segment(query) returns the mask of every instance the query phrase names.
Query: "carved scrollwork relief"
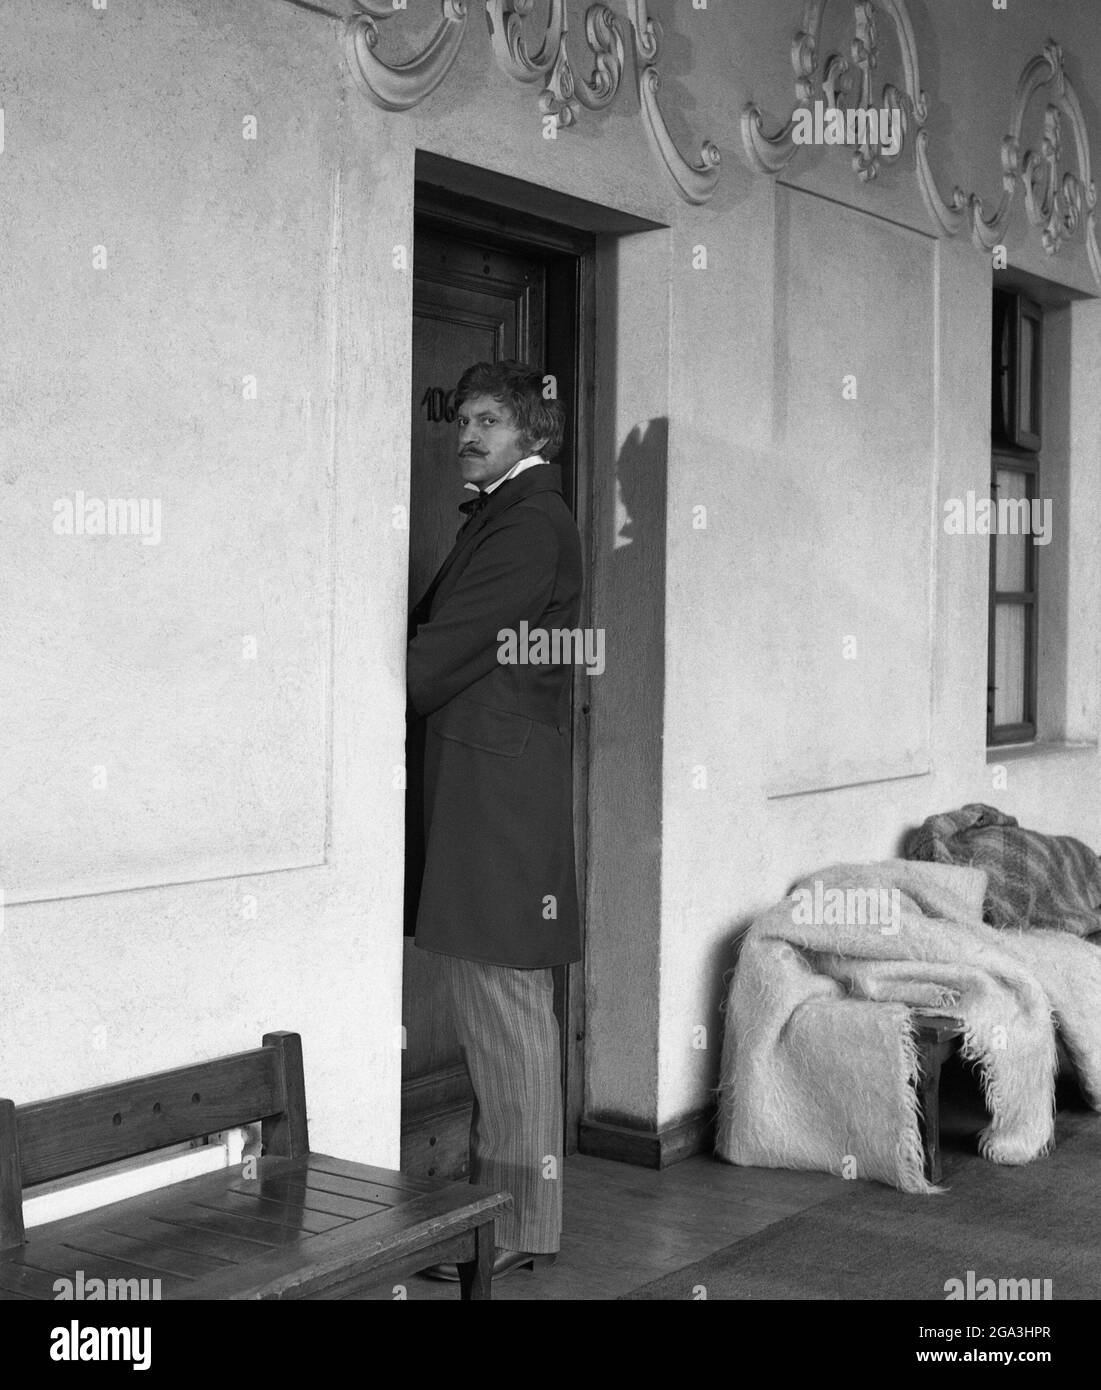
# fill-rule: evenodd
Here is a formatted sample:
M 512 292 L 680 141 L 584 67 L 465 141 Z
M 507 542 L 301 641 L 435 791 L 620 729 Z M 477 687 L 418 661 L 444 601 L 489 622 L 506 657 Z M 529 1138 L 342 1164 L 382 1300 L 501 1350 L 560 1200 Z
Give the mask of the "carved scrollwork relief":
M 568 23 L 563 0 L 553 0 L 548 36 L 535 60 L 527 59 L 516 17 L 530 13 L 532 0 L 487 0 L 487 17 L 497 59 L 506 72 L 521 81 L 531 81 L 543 77 L 545 84 L 538 103 L 541 113 L 555 117 L 557 125 L 563 128 L 573 125 L 578 118 L 580 105 L 595 112 L 609 106 L 618 94 L 624 66 L 624 44 L 614 13 L 604 4 L 593 4 L 587 12 L 585 23 L 586 39 L 594 64 L 591 79 L 586 79 L 575 72 L 568 54 Z M 514 56 L 518 50 L 497 23 L 498 11 L 511 22 L 521 61 L 519 69 Z
M 538 104 L 542 118 L 553 118 L 556 128 L 568 128 L 577 122 L 582 107 L 597 112 L 613 104 L 621 88 L 625 59 L 625 42 L 619 19 L 607 3 L 591 4 L 585 15 L 585 40 L 592 65 L 588 77 L 571 60 L 566 0 L 551 0 L 541 32 L 528 32 L 535 0 L 485 0 L 486 20 L 494 57 L 501 69 L 519 83 L 543 85 Z M 442 20 L 423 52 L 403 63 L 390 63 L 379 55 L 380 23 L 398 13 L 391 0 L 354 0 L 359 12 L 346 24 L 345 39 L 351 70 L 371 100 L 385 110 L 407 110 L 421 101 L 442 84 L 458 55 L 465 31 L 468 0 L 442 0 Z M 661 30 L 648 15 L 647 0 L 627 0 L 634 43 L 640 107 L 650 140 L 683 198 L 697 204 L 711 197 L 719 176 L 720 154 L 711 141 L 703 142 L 700 158 L 693 163 L 682 156 L 666 125 L 658 100 L 661 79 L 657 64 Z
M 649 17 L 647 0 L 628 0 L 639 69 L 639 99 L 648 133 L 654 146 L 685 200 L 694 204 L 706 202 L 713 194 L 720 172 L 721 156 L 717 146 L 710 139 L 703 142 L 699 159 L 692 164 L 680 153 L 668 129 L 658 99 L 662 79 L 657 66 L 661 39 L 660 27 Z
M 615 14 L 606 4 L 594 4 L 587 10 L 585 24 L 586 41 L 594 64 L 590 80 L 576 74 L 568 52 L 569 31 L 565 0 L 551 0 L 547 23 L 538 51 L 531 56 L 524 35 L 524 21 L 532 12 L 534 0 L 486 0 L 486 17 L 496 61 L 507 74 L 521 82 L 544 81 L 538 107 L 544 116 L 551 115 L 562 129 L 576 123 L 581 105 L 595 111 L 609 106 L 618 95 L 624 66 L 624 43 Z
M 524 21 L 532 12 L 534 0 L 486 0 L 486 18 L 496 59 L 505 72 L 520 82 L 530 82 L 546 76 L 555 63 L 567 31 L 565 0 L 551 0 L 548 22 L 538 52 L 531 57 L 524 36 Z
M 997 207 L 988 215 L 978 194 L 955 187 L 946 199 L 940 194 L 931 159 L 927 99 L 921 87 L 917 44 L 904 0 L 856 0 L 847 51 L 822 54 L 822 26 L 829 0 L 806 0 L 802 27 L 794 34 L 791 52 L 797 101 L 784 125 L 769 134 L 761 108 L 751 102 L 742 110 L 742 142 L 752 168 L 774 176 L 792 162 L 803 143 L 819 143 L 798 138 L 809 128 L 812 113 L 836 112 L 839 126 L 852 123 L 864 136 L 823 141 L 851 146 L 853 169 L 863 182 L 874 179 L 882 166 L 898 160 L 907 141 L 912 140 L 919 188 L 929 214 L 941 233 L 954 236 L 969 225 L 975 246 L 989 250 L 1003 241 L 1019 192 L 1029 221 L 1040 233 L 1041 245 L 1052 256 L 1081 232 L 1094 276 L 1101 284 L 1101 260 L 1096 227 L 1097 192 L 1092 178 L 1089 136 L 1079 99 L 1066 73 L 1062 51 L 1052 40 L 1026 65 L 1018 81 L 1009 126 L 1001 146 L 1002 192 Z M 876 95 L 874 76 L 881 54 L 877 24 L 881 10 L 893 23 L 902 63 L 901 87 L 886 82 Z M 1047 92 L 1039 149 L 1022 151 L 1024 120 L 1035 97 Z M 870 139 L 868 113 L 875 111 L 896 120 L 902 138 L 888 146 L 882 139 L 883 121 L 873 127 L 880 138 Z M 1073 144 L 1077 171 L 1065 168 L 1069 144 Z
M 1101 284 L 1101 250 L 1098 245 L 1096 223 L 1097 191 L 1092 176 L 1089 137 L 1079 99 L 1066 73 L 1061 47 L 1050 40 L 1042 53 L 1027 63 L 1018 81 L 1008 133 L 1003 137 L 1001 151 L 1002 193 L 994 213 L 986 215 L 981 197 L 955 186 L 947 201 L 940 196 L 928 159 L 927 139 L 918 140 L 918 175 L 923 196 L 933 219 L 947 235 L 956 235 L 969 221 L 975 246 L 988 251 L 1003 241 L 1018 193 L 1022 192 L 1027 219 L 1040 230 L 1041 244 L 1049 255 L 1057 254 L 1066 243 L 1082 232 L 1092 273 Z M 1034 98 L 1046 90 L 1048 100 L 1043 112 L 1040 149 L 1021 152 L 1024 122 Z M 1077 164 L 1077 172 L 1065 168 L 1068 125 Z
M 390 0 L 355 0 L 361 12 L 350 19 L 345 27 L 345 45 L 352 70 L 376 105 L 391 111 L 406 110 L 419 103 L 443 82 L 457 57 L 464 37 L 467 15 L 467 0 L 441 0 L 442 20 L 426 48 L 410 61 L 397 64 L 388 63 L 376 53 L 380 40 L 379 23 L 398 14 Z
M 852 167 L 862 181 L 874 180 L 883 164 L 900 159 L 908 136 L 919 131 L 926 121 L 929 104 L 921 88 L 917 47 L 912 25 L 902 0 L 880 0 L 894 25 L 902 57 L 902 88 L 886 82 L 876 96 L 874 73 L 881 57 L 876 5 L 869 0 L 859 0 L 853 7 L 853 31 L 847 47 L 848 57 L 835 51 L 822 57 L 822 27 L 828 0 L 806 0 L 802 28 L 794 34 L 791 53 L 795 79 L 796 104 L 785 124 L 771 135 L 765 132 L 765 118 L 759 106 L 749 102 L 742 112 L 742 140 L 751 165 L 759 172 L 777 174 L 792 161 L 801 146 L 799 131 L 816 102 L 825 110 L 835 110 L 845 115 L 862 111 L 897 112 L 902 137 L 895 145 L 887 141 L 877 122 L 877 138 L 872 140 L 868 123 L 862 123 L 863 138 L 853 142 Z

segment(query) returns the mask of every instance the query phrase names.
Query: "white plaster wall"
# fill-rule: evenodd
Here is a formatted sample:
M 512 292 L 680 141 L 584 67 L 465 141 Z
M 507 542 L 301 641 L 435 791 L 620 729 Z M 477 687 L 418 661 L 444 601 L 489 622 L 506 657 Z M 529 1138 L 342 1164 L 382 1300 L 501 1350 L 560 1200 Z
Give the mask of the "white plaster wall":
M 4 718 L 2 875 L 9 900 L 0 941 L 0 1091 L 23 1100 L 252 1046 L 273 1027 L 303 1033 L 313 1143 L 350 1156 L 396 1163 L 398 1148 L 401 798 L 392 771 L 403 760 L 403 635 L 391 614 L 405 610 L 405 539 L 392 528 L 392 499 L 406 487 L 407 426 L 378 407 L 408 377 L 408 360 L 380 341 L 380 320 L 408 318 L 408 287 L 389 268 L 392 239 L 372 222 L 372 199 L 385 199 L 392 166 L 385 131 L 376 138 L 369 186 L 347 148 L 341 56 L 331 31 L 285 5 L 112 4 L 106 9 L 18 0 L 0 14 L 0 95 L 5 111 L 3 333 L 2 401 Z M 147 548 L 131 537 L 54 537 L 52 500 L 74 493 L 162 498 L 163 540 Z M 241 661 L 243 634 L 257 636 L 257 660 Z M 107 246 L 107 270 L 92 271 L 93 245 Z M 106 788 L 92 791 L 92 765 L 107 765 Z M 242 139 L 244 116 L 257 116 L 258 140 Z M 257 376 L 258 400 L 243 399 L 243 376 Z
M 220 33 L 226 79 L 164 92 L 165 73 L 201 60 L 205 26 L 198 12 L 168 11 L 154 40 L 127 49 L 126 32 L 137 16 L 78 8 L 64 27 L 55 6 L 38 6 L 26 23 L 20 90 L 7 103 L 6 197 L 12 250 L 6 298 L 2 377 L 7 384 L 4 495 L 12 523 L 2 703 L 21 713 L 4 776 L 21 810 L 0 827 L 0 872 L 13 901 L 322 862 L 325 854 L 332 475 L 331 304 L 317 294 L 328 274 L 335 139 L 302 92 L 274 101 L 269 88 L 280 76 L 239 31 Z M 145 538 L 55 534 L 54 503 L 81 497 L 148 499 L 160 526 Z M 59 73 L 54 54 L 66 26 L 86 60 Z M 259 139 L 244 140 L 242 122 L 251 113 L 262 125 Z
M 677 635 L 667 664 L 663 862 L 659 1124 L 706 1104 L 716 1078 L 723 984 L 737 930 L 789 888 L 794 878 L 833 861 L 897 855 L 903 833 L 929 814 L 972 800 L 992 801 L 1035 827 L 1075 834 L 1101 847 L 1096 691 L 1100 666 L 1094 637 L 1100 594 L 1093 536 L 1101 517 L 1097 471 L 1101 418 L 1084 385 L 1099 365 L 1096 303 L 1075 305 L 1071 446 L 1075 561 L 1070 565 L 1070 628 L 1082 710 L 1069 709 L 1068 734 L 1093 745 L 988 761 L 985 744 L 987 550 L 983 537 L 945 538 L 940 529 L 943 499 L 986 488 L 988 465 L 990 262 L 965 240 L 936 242 L 928 301 L 917 316 L 903 286 L 914 270 L 899 234 L 898 280 L 880 270 L 872 289 L 860 282 L 859 234 L 853 236 L 857 265 L 845 270 L 836 240 L 837 216 L 823 203 L 820 303 L 832 304 L 853 358 L 883 362 L 891 388 L 850 460 L 853 479 L 881 476 L 878 506 L 860 516 L 890 535 L 903 502 L 877 444 L 924 388 L 903 395 L 903 371 L 925 361 L 933 374 L 932 426 L 914 445 L 930 500 L 923 534 L 908 526 L 913 606 L 931 602 L 932 657 L 907 671 L 878 586 L 864 581 L 849 594 L 879 653 L 895 650 L 900 707 L 916 719 L 915 688 L 928 699 L 929 772 L 775 800 L 774 730 L 819 703 L 825 717 L 819 754 L 838 764 L 855 745 L 906 755 L 906 720 L 835 705 L 836 672 L 812 646 L 793 684 L 790 664 L 770 660 L 763 632 L 789 630 L 791 604 L 813 604 L 822 587 L 845 592 L 846 550 L 821 523 L 831 501 L 814 494 L 813 479 L 831 470 L 835 438 L 855 441 L 840 407 L 823 404 L 821 379 L 789 380 L 785 342 L 789 282 L 771 244 L 772 223 L 759 192 L 725 218 L 720 201 L 708 213 L 724 230 L 705 294 L 674 311 L 674 360 L 679 361 L 670 470 L 667 628 Z M 955 181 L 981 192 L 992 210 L 1000 190 L 998 154 L 1018 73 L 1051 32 L 1061 39 L 1097 142 L 1096 73 L 1101 51 L 1097 6 L 1068 4 L 1017 8 L 1008 26 L 974 6 L 911 4 L 932 105 L 933 158 L 946 195 Z M 907 158 L 867 187 L 851 176 L 846 153 L 826 151 L 790 166 L 785 182 L 927 235 L 931 229 Z M 729 105 L 758 100 L 778 123 L 792 106 L 788 49 L 795 6 L 758 6 L 731 23 L 741 59 Z M 1081 244 L 1054 260 L 1041 252 L 1019 209 L 1007 240 L 1013 265 L 1096 295 Z M 821 444 L 792 459 L 779 408 L 788 398 L 796 410 L 803 390 Z M 701 339 L 715 345 L 722 367 L 704 368 L 692 354 Z M 693 507 L 708 504 L 712 525 L 703 536 L 688 525 Z M 701 765 L 709 772 L 706 790 L 692 786 L 688 773 Z M 896 577 L 886 591 L 893 604 L 906 596 Z M 854 304 L 862 307 L 856 339 L 849 332 Z M 725 341 L 723 323 L 737 323 L 736 342 Z M 732 183 L 739 199 L 746 176 L 736 170 Z M 708 456 L 712 466 L 691 468 L 688 460 Z M 738 236 L 742 214 L 755 234 Z M 838 364 L 821 362 L 832 382 Z
M 0 1061 L 5 1089 L 22 1099 L 248 1045 L 268 1026 L 303 1032 L 316 1143 L 354 1156 L 396 1162 L 398 1144 L 401 802 L 393 774 L 402 757 L 406 543 L 393 512 L 408 500 L 409 282 L 391 252 L 411 244 L 414 153 L 424 149 L 647 217 L 668 227 L 603 256 L 602 306 L 616 342 L 597 362 L 600 455 L 594 475 L 595 619 L 633 646 L 625 670 L 593 683 L 587 1097 L 592 1112 L 654 1126 L 703 1104 L 715 1079 L 722 981 L 734 929 L 819 863 L 894 853 L 901 832 L 931 811 L 991 793 L 984 743 L 985 553 L 941 542 L 931 507 L 926 535 L 933 657 L 914 677 L 929 694 L 929 775 L 770 801 L 769 726 L 792 705 L 755 635 L 777 601 L 776 557 L 792 551 L 804 521 L 777 483 L 790 468 L 779 404 L 800 399 L 778 358 L 777 189 L 739 160 L 741 106 L 753 97 L 779 122 L 791 106 L 790 44 L 801 3 L 690 6 L 653 0 L 665 30 L 662 101 L 683 150 L 710 134 L 724 150 L 723 184 L 708 207 L 683 204 L 653 156 L 631 91 L 553 142 L 543 139 L 534 92 L 499 72 L 476 14 L 452 76 L 414 113 L 382 114 L 348 80 L 335 22 L 275 0 L 139 0 L 107 9 L 12 0 L 0 16 L 0 96 L 8 119 L 1 218 L 24 268 L 20 285 L 4 281 L 3 502 L 16 543 L 0 559 L 29 606 L 2 634 L 16 643 L 20 691 L 49 689 L 58 721 L 21 701 L 9 726 L 21 782 L 4 782 L 6 875 L 49 899 L 8 909 L 0 950 Z M 997 195 L 999 144 L 1019 69 L 1051 32 L 1063 40 L 1097 139 L 1098 6 L 1065 1 L 998 14 L 944 0 L 913 0 L 940 177 Z M 931 302 L 907 351 L 932 367 L 935 422 L 922 447 L 930 497 L 982 484 L 987 467 L 986 372 L 990 267 L 966 242 L 932 247 Z M 27 585 L 42 505 L 84 470 L 124 492 L 154 481 L 187 524 L 144 554 L 100 547 L 112 609 L 84 614 L 91 551 Z M 1001 803 L 1031 823 L 1097 838 L 1098 758 L 1089 750 L 1014 762 Z M 1083 532 L 1069 584 L 1093 614 L 1100 578 L 1086 538 L 1097 529 L 1097 316 L 1076 316 L 1074 497 Z M 835 151 L 792 166 L 791 186 L 897 223 L 900 248 L 930 233 L 908 157 L 865 187 Z M 119 747 L 128 775 L 91 841 L 81 739 Z M 115 218 L 125 276 L 110 293 L 75 269 L 93 236 L 79 212 L 98 225 Z M 629 565 L 616 472 L 655 419 L 668 421 L 667 453 L 633 478 Z M 1018 216 L 1009 244 L 1015 263 L 1085 290 L 1092 286 L 1080 248 L 1052 262 L 1034 249 Z M 259 626 L 269 675 L 242 679 L 227 642 Z M 886 283 L 866 348 L 889 357 L 913 324 L 892 323 Z M 241 731 L 260 731 L 247 783 L 224 772 Z M 262 398 L 245 414 L 237 386 L 256 361 Z M 1096 624 L 1083 617 L 1075 640 L 1096 675 Z M 1076 705 L 1075 731 L 1096 737 L 1096 703 Z M 255 149 L 239 143 L 240 119 L 252 111 L 261 124 Z M 833 259 L 830 285 L 844 314 L 851 287 Z M 74 646 L 71 664 L 39 655 L 62 638 Z M 856 460 L 874 477 L 874 428 Z M 63 290 L 67 327 L 44 308 Z M 246 893 L 257 896 L 256 920 L 240 917 Z M 690 525 L 698 505 L 708 506 L 708 531 Z M 698 245 L 709 249 L 706 273 L 691 266 Z M 139 694 L 162 697 L 153 721 Z M 177 718 L 170 693 L 192 696 Z M 712 1045 L 691 1047 L 702 1022 Z

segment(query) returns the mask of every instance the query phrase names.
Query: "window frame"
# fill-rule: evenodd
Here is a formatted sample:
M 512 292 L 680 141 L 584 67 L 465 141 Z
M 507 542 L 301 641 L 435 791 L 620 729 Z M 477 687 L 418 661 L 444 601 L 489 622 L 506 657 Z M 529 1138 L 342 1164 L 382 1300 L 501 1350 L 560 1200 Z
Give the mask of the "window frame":
M 990 537 L 987 746 L 998 746 L 1035 740 L 1038 681 L 1038 546 L 1026 543 L 1024 588 L 1019 590 L 997 590 L 997 550 L 998 536 L 996 528 Z M 1024 644 L 1022 654 L 1024 695 L 1023 700 L 1023 720 L 1011 723 L 995 724 L 996 618 L 998 606 L 1022 606 L 1025 611 Z M 992 451 L 991 499 L 997 515 L 998 486 L 997 476 L 1000 471 L 1018 472 L 1026 479 L 1026 496 L 1030 503 L 1039 495 L 1039 456 L 999 448 Z
M 1039 620 L 1039 558 L 1035 544 L 1026 544 L 1024 587 L 1015 591 L 997 589 L 998 472 L 1016 472 L 1026 479 L 1025 493 L 1030 505 L 1040 494 L 1043 406 L 1043 307 L 1021 291 L 997 286 L 994 293 L 991 387 L 992 392 L 990 496 L 995 516 L 990 538 L 988 597 L 987 747 L 1036 741 L 1037 731 Z M 1009 723 L 995 723 L 997 653 L 996 626 L 998 608 L 1019 605 L 1025 609 L 1024 640 L 1021 654 L 1023 693 L 1022 719 Z M 1032 377 L 1026 381 L 1026 361 L 1020 350 L 1021 325 L 1026 318 L 1033 326 Z M 1009 323 L 1008 360 L 1003 362 L 997 329 Z M 1000 378 L 1003 373 L 1008 377 L 1007 418 L 1002 418 Z M 1030 428 L 1024 426 L 1021 402 L 1028 399 Z

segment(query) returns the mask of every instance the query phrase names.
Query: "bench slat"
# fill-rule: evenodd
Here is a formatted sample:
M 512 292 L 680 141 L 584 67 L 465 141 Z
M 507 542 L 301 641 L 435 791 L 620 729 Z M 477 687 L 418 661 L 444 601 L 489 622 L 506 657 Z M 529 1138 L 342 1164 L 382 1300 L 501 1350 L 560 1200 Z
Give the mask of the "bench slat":
M 205 1277 L 174 1296 L 186 1299 L 301 1298 L 347 1283 L 350 1278 L 364 1275 L 367 1264 L 378 1265 L 409 1256 L 472 1229 L 511 1207 L 509 1195 L 459 1182 L 423 1195 L 410 1202 L 316 1236 L 298 1246 L 260 1256 L 246 1267 Z
M 232 1262 L 202 1254 L 181 1250 L 153 1240 L 141 1240 L 107 1231 L 87 1233 L 66 1243 L 72 1248 L 87 1253 L 92 1261 L 99 1255 L 134 1261 L 159 1276 L 176 1275 L 185 1278 L 194 1278 L 219 1271 L 232 1266 Z
M 310 1238 L 310 1233 L 295 1228 L 194 1204 L 187 1204 L 167 1209 L 158 1218 L 165 1222 L 195 1230 L 209 1231 L 219 1234 L 244 1237 L 266 1253 L 274 1249 L 298 1245 Z
M 285 1179 L 243 1180 L 230 1190 L 247 1195 L 254 1193 L 262 1197 L 296 1203 L 309 1210 L 350 1219 L 358 1219 L 369 1216 L 375 1212 L 390 1209 L 391 1204 L 365 1201 L 335 1193 L 284 1178 Z
M 315 1171 L 360 1181 L 403 1188 L 410 1192 L 428 1194 L 439 1190 L 439 1179 L 421 1179 L 405 1173 L 393 1171 L 317 1153 L 307 1155 L 308 1166 L 311 1172 Z
M 415 1269 L 411 1269 L 408 1256 L 400 1255 L 363 1266 L 349 1265 L 345 1275 L 328 1281 L 317 1291 L 297 1293 L 285 1297 L 301 1298 L 306 1301 L 329 1301 L 339 1299 L 361 1298 L 370 1293 L 389 1300 L 394 1298 L 393 1288 L 398 1283 L 405 1287 L 407 1300 L 411 1276 L 420 1270 L 434 1264 L 463 1262 L 475 1259 L 475 1231 L 471 1230 L 459 1236 L 450 1235 L 419 1250 Z
M 21 1294 L 32 1299 L 49 1301 L 55 1299 L 56 1293 L 53 1286 L 57 1275 L 44 1272 L 36 1268 L 7 1262 L 0 1262 L 0 1288 Z
M 218 1170 L 160 1188 L 32 1228 L 29 1234 L 29 1239 L 64 1240 L 83 1231 L 113 1229 L 115 1221 L 120 1219 L 131 1220 L 158 1216 L 161 1212 L 191 1203 L 208 1203 L 212 1198 L 215 1202 L 241 1176 L 243 1164 Z M 301 1164 L 301 1160 L 260 1159 L 260 1172 L 276 1172 L 281 1164 L 293 1169 Z
M 31 1186 L 251 1121 L 263 1119 L 281 1111 L 284 1101 L 279 1055 L 274 1048 L 262 1048 L 179 1069 L 16 1107 L 23 1186 Z
M 311 1190 L 336 1194 L 387 1207 L 393 1207 L 423 1194 L 420 1189 L 412 1189 L 370 1181 L 364 1181 L 336 1175 L 311 1165 L 303 1170 L 301 1180 L 306 1182 Z
M 259 1248 L 255 1242 L 206 1229 L 197 1229 L 164 1221 L 151 1217 L 128 1217 L 123 1213 L 109 1221 L 109 1228 L 112 1232 L 134 1239 L 207 1256 L 230 1265 L 240 1264 L 255 1257 Z
M 52 1280 L 63 1277 L 77 1283 L 77 1271 L 83 1271 L 85 1282 L 93 1278 L 100 1279 L 138 1280 L 160 1278 L 162 1286 L 162 1298 L 176 1298 L 183 1287 L 196 1281 L 176 1275 L 161 1274 L 145 1265 L 134 1261 L 76 1250 L 61 1242 L 49 1241 L 37 1241 L 14 1251 L 4 1253 L 4 1265 L 24 1266 L 40 1270 L 51 1275 Z
M 299 1231 L 306 1235 L 320 1234 L 346 1224 L 347 1218 L 311 1210 L 294 1200 L 281 1201 L 226 1189 L 218 1197 L 199 1203 L 211 1209 L 249 1217 Z

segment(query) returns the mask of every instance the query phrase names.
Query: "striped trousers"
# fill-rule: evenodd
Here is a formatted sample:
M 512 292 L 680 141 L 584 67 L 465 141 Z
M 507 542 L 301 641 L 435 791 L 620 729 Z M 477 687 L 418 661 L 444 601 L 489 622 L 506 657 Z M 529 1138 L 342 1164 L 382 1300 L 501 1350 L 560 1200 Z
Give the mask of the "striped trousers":
M 435 956 L 451 1002 L 456 1031 L 475 1097 L 470 1140 L 471 1182 L 512 1193 L 513 1211 L 497 1218 L 496 1241 L 499 1248 L 535 1253 L 557 1252 L 560 1246 L 562 1202 L 562 1135 L 563 1125 L 558 1024 L 554 1014 L 552 970 L 517 969 L 441 955 Z

